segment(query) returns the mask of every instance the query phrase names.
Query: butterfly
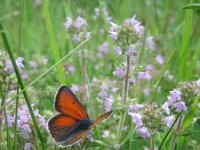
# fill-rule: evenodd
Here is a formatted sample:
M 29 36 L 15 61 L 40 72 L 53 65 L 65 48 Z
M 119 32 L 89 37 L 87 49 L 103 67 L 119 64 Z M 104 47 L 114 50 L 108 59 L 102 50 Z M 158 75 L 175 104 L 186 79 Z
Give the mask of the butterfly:
M 69 88 L 65 86 L 61 86 L 58 90 L 55 97 L 55 103 L 54 103 L 56 111 L 60 113 L 56 115 L 49 119 L 47 125 L 49 133 L 54 141 L 56 143 L 63 146 L 70 146 L 74 144 L 80 140 L 86 133 L 98 123 L 103 120 L 110 116 L 112 114 L 112 110 L 102 115 L 94 121 L 91 119 L 89 117 L 83 106 L 79 101 L 74 94 Z

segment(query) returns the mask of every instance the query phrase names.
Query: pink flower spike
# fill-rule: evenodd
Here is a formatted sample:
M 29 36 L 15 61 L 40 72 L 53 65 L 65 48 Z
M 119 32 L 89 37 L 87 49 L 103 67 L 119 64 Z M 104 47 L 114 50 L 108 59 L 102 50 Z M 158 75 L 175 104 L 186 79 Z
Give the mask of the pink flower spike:
M 136 128 L 142 126 L 143 125 L 142 120 L 142 115 L 138 113 L 133 113 L 131 112 L 128 114 L 132 116 L 132 121 L 136 126 Z

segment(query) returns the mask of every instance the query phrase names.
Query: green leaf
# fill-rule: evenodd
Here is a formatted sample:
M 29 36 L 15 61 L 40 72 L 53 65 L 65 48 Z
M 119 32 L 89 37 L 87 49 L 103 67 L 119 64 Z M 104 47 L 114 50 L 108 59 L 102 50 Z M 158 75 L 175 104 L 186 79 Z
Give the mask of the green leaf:
M 183 9 L 200 9 L 200 4 L 198 3 L 196 4 L 190 4 L 183 7 Z

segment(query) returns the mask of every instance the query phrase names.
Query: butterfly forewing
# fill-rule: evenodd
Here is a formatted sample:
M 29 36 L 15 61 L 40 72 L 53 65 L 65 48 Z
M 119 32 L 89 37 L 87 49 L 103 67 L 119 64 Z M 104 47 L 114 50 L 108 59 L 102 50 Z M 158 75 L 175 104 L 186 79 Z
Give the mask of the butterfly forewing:
M 90 125 L 89 129 L 93 128 L 96 124 L 110 116 L 112 113 L 112 111 L 110 111 L 102 115 L 98 118 Z
M 59 112 L 68 116 L 77 120 L 83 120 L 89 117 L 88 116 L 87 112 L 84 109 L 82 105 L 78 100 L 71 90 L 65 86 L 61 86 L 63 87 L 60 87 L 57 93 L 55 100 L 55 109 Z

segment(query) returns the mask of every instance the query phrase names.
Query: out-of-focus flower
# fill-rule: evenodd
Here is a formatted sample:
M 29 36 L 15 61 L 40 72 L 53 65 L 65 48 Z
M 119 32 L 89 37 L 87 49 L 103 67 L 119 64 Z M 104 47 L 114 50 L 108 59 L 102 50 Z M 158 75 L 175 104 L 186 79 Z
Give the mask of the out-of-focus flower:
M 114 148 L 115 150 L 119 150 L 120 148 L 120 144 L 114 144 Z
M 86 22 L 85 18 L 84 18 L 80 16 L 77 16 L 79 17 L 75 20 L 74 25 L 74 27 L 78 29 L 78 30 L 83 26 L 87 26 L 87 22 Z
M 174 76 L 170 74 L 168 77 L 169 81 L 172 81 L 174 77 Z
M 44 128 L 45 130 L 47 125 L 47 124 L 44 118 L 45 117 L 41 117 L 40 116 L 39 121 L 40 126 Z
M 107 112 L 110 111 L 112 106 L 113 100 L 110 98 L 112 97 L 108 98 L 105 98 L 103 104 L 105 108 L 106 113 Z
M 166 123 L 168 128 L 170 128 L 172 125 L 175 119 L 175 117 L 173 116 L 170 116 L 166 117 L 163 119 Z
M 176 112 L 187 111 L 187 106 L 186 108 L 185 102 L 181 101 L 177 102 L 172 106 L 176 109 Z
M 28 74 L 24 73 L 22 73 L 21 77 L 24 79 L 28 79 L 29 78 Z
M 175 101 L 180 101 L 181 99 L 181 92 L 179 90 L 175 89 L 172 91 L 170 91 L 170 95 L 167 97 L 170 104 L 171 103 Z
M 29 61 L 29 63 L 30 67 L 35 68 L 37 67 L 37 65 L 35 61 Z
M 72 84 L 71 91 L 74 93 L 76 93 L 79 89 L 78 85 L 74 84 Z
M 198 107 L 200 108 L 200 103 L 198 103 Z
M 132 44 L 128 47 L 128 49 L 126 53 L 128 56 L 132 58 L 133 57 L 137 55 L 136 46 Z
M 164 59 L 161 55 L 157 55 L 156 58 L 157 63 L 162 64 L 164 63 Z
M 148 128 L 144 127 L 140 127 L 142 128 L 137 128 L 136 131 L 140 134 L 143 139 L 149 138 L 150 136 L 150 134 Z
M 128 114 L 132 116 L 132 122 L 137 126 L 135 127 L 139 127 L 143 125 L 142 120 L 142 115 L 138 113 L 133 113 L 131 112 Z
M 136 104 L 134 105 L 130 105 L 128 108 L 128 113 L 136 113 L 139 109 L 143 107 L 144 106 L 140 104 Z
M 144 95 L 147 96 L 150 94 L 150 89 L 149 88 L 145 88 L 144 91 Z
M 150 81 L 152 77 L 149 71 L 145 71 L 147 72 L 139 72 L 138 74 L 138 78 L 142 80 L 147 79 L 145 80 Z
M 170 104 L 167 102 L 166 102 L 161 106 L 162 108 L 166 113 L 167 114 L 169 115 L 170 114 L 170 110 L 169 108 Z
M 151 50 L 154 51 L 155 49 L 155 45 L 153 36 L 148 36 L 145 41 L 145 46 Z
M 85 37 L 86 39 L 90 39 L 91 37 L 91 32 L 87 32 Z
M 102 138 L 103 137 L 104 138 L 108 138 L 110 134 L 110 131 L 106 130 L 104 131 L 103 132 Z
M 103 44 L 98 47 L 98 56 L 99 58 L 103 58 L 104 56 L 104 55 L 108 54 L 110 50 L 109 49 L 109 43 L 108 42 L 104 42 Z
M 21 127 L 22 130 L 22 134 L 23 138 L 27 138 L 28 134 L 31 133 L 31 129 L 30 129 L 29 125 L 25 124 Z
M 153 68 L 151 64 L 149 64 L 146 66 L 146 70 L 149 71 L 153 70 Z
M 110 32 L 110 36 L 114 42 L 115 41 L 118 39 L 118 33 L 116 32 Z
M 129 80 L 129 82 L 135 84 L 136 81 L 134 77 L 131 77 Z
M 65 29 L 69 29 L 72 25 L 72 21 L 73 22 L 71 18 L 69 17 L 67 17 L 67 19 L 65 23 L 64 22 Z
M 31 148 L 31 143 L 25 143 L 24 148 L 24 150 L 30 150 Z
M 12 74 L 13 72 L 14 74 L 14 69 L 10 60 L 6 60 L 5 66 L 6 65 L 4 69 L 4 71 L 9 72 Z M 16 65 L 17 65 L 19 71 L 21 71 L 24 66 L 22 63 L 22 62 L 24 58 L 20 57 L 18 57 L 16 61 Z
M 113 72 L 113 75 L 118 76 L 116 77 L 122 78 L 124 76 L 124 72 L 123 69 L 119 68 L 115 68 L 117 69 Z
M 122 50 L 120 46 L 116 45 L 114 45 L 114 47 L 115 53 L 117 57 L 121 55 L 122 55 Z
M 77 43 L 78 41 L 79 43 L 81 39 L 79 35 L 78 34 L 74 34 L 72 40 L 73 38 L 73 41 Z

